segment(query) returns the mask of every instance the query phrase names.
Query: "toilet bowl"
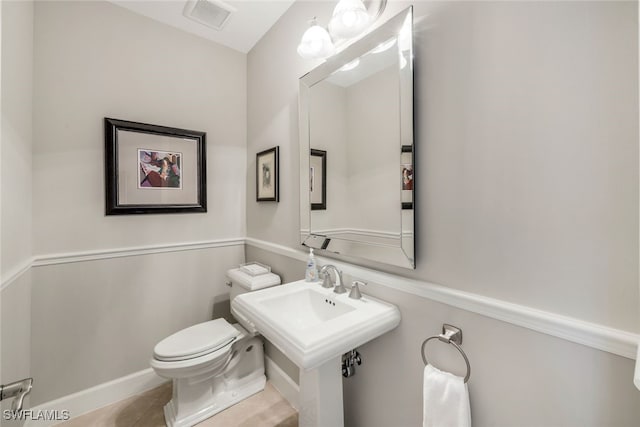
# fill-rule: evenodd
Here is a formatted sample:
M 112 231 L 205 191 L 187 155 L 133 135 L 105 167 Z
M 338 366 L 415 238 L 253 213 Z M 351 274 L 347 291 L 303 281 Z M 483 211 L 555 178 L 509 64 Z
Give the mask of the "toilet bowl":
M 230 324 L 223 317 L 192 326 L 177 332 L 158 343 L 155 347 L 151 366 L 159 376 L 172 380 L 173 384 L 172 398 L 164 407 L 165 420 L 168 427 L 185 427 L 194 425 L 264 389 L 266 381 L 264 370 L 263 341 L 257 334 L 249 332 L 238 323 Z M 238 294 L 275 285 L 280 283 L 280 277 L 271 273 L 255 277 L 245 274 L 237 269 L 232 269 L 227 274 L 231 281 L 232 290 L 231 295 L 232 300 Z

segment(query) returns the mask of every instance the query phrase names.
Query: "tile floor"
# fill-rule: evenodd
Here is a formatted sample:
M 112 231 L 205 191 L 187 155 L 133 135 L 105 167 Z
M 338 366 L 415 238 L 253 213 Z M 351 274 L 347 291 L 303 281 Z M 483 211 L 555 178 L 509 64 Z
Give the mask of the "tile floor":
M 171 382 L 159 387 L 59 424 L 58 427 L 164 427 L 163 406 L 171 399 Z M 197 427 L 298 427 L 298 415 L 296 411 L 280 394 L 269 382 L 264 390 L 200 423 Z

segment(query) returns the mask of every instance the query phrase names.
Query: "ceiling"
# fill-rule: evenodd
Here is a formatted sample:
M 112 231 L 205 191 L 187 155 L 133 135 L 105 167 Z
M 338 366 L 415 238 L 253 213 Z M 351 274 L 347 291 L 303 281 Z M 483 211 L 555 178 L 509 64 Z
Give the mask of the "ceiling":
M 144 0 L 109 0 L 113 3 L 136 13 L 226 46 L 244 53 L 248 52 L 288 9 L 295 0 L 223 0 L 227 4 L 236 9 L 220 32 L 185 17 L 182 13 L 188 0 L 158 0 L 154 1 Z

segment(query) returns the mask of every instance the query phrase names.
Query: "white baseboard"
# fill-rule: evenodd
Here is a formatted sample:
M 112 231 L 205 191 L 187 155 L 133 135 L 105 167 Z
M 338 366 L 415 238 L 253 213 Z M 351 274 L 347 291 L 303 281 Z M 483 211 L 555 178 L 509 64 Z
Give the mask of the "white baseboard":
M 141 393 L 156 387 L 168 381 L 156 375 L 153 369 L 149 368 L 90 388 L 28 409 L 34 412 L 41 411 L 57 411 L 61 413 L 68 410 L 72 419 L 92 411 Z M 25 423 L 24 427 L 48 427 L 61 422 L 53 420 L 32 420 Z
M 265 368 L 267 379 L 296 410 L 299 410 L 299 385 L 294 382 L 275 362 L 265 355 Z

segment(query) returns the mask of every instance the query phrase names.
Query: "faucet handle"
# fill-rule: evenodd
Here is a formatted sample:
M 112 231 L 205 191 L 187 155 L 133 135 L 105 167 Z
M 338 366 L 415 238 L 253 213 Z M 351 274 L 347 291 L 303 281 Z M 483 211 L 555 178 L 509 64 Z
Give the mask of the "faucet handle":
M 349 298 L 356 299 L 361 299 L 362 295 L 359 288 L 359 285 L 368 285 L 364 282 L 358 281 L 354 281 L 352 284 L 351 290 L 349 296 Z
M 324 266 L 320 271 L 319 275 L 322 280 L 322 286 L 325 288 L 329 288 L 333 287 L 333 286 L 330 275 L 326 270 Z

